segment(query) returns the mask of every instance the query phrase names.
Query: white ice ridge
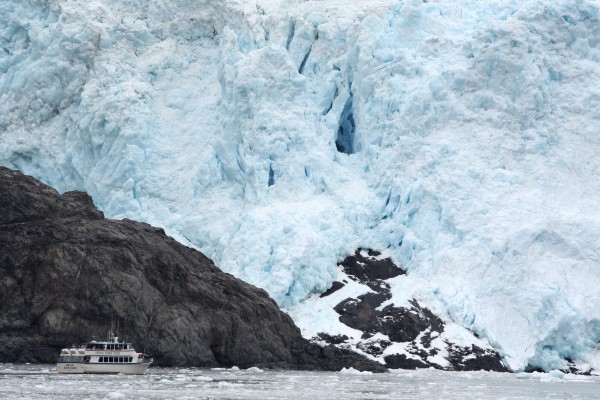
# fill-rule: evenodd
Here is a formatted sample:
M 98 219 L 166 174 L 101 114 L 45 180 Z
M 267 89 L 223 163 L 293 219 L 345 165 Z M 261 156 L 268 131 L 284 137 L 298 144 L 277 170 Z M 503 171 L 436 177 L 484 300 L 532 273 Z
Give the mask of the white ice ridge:
M 499 349 L 511 367 L 519 371 L 530 363 L 550 369 L 564 367 L 565 357 L 600 366 L 597 355 L 600 339 L 600 139 L 600 66 L 598 2 L 585 0 L 487 1 L 353 1 L 225 0 L 221 1 L 3 0 L 0 9 L 0 164 L 29 173 L 62 191 L 86 190 L 109 218 L 135 218 L 163 227 L 174 237 L 205 252 L 220 268 L 267 290 L 283 307 L 296 306 L 313 293 L 324 291 L 336 277 L 336 262 L 359 246 L 385 251 L 409 272 L 402 287 L 404 298 L 416 297 L 421 304 L 477 333 Z

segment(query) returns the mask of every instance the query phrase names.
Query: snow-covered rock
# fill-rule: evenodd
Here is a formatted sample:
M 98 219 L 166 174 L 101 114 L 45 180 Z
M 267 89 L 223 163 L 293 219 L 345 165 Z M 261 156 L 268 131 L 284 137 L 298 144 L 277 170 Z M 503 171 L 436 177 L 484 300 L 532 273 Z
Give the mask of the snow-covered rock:
M 391 286 L 400 284 L 407 279 L 404 271 L 394 264 L 392 260 L 372 250 L 359 249 L 339 263 L 338 279 L 329 290 L 318 296 L 312 296 L 292 312 L 293 319 L 302 327 L 304 336 L 313 335 L 312 340 L 320 345 L 329 344 L 359 352 L 391 369 L 406 369 L 431 368 L 460 371 L 482 370 L 503 372 L 507 370 L 498 353 L 484 340 L 479 339 L 473 333 L 453 322 L 445 322 L 415 300 L 392 296 Z M 315 318 L 313 310 L 318 310 L 319 318 Z M 395 305 L 398 299 L 402 306 Z
M 0 6 L 0 164 L 29 173 L 60 190 L 85 189 L 107 216 L 134 218 L 158 225 L 182 242 L 202 250 L 224 270 L 266 289 L 283 307 L 310 307 L 309 295 L 325 291 L 338 276 L 337 262 L 360 246 L 384 251 L 409 273 L 390 287 L 395 299 L 416 299 L 442 318 L 469 329 L 496 347 L 511 368 L 565 369 L 572 360 L 600 369 L 600 211 L 600 163 L 597 127 L 600 116 L 600 30 L 597 1 L 408 1 L 374 0 L 361 2 L 268 0 L 227 1 L 4 0 Z

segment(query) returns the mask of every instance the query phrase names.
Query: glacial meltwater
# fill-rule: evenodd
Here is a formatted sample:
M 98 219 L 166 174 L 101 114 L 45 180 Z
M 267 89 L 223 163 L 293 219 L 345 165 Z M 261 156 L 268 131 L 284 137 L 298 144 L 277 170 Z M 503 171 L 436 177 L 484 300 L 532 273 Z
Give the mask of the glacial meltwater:
M 563 374 L 557 371 L 549 373 L 516 374 L 481 372 L 445 372 L 434 370 L 398 371 L 382 374 L 360 373 L 354 370 L 338 372 L 275 371 L 252 368 L 247 370 L 231 369 L 159 368 L 150 368 L 147 374 L 142 376 L 122 375 L 73 375 L 57 374 L 53 365 L 24 365 L 0 364 L 0 399 L 227 399 L 327 399 L 523 399 L 600 399 L 600 377 Z

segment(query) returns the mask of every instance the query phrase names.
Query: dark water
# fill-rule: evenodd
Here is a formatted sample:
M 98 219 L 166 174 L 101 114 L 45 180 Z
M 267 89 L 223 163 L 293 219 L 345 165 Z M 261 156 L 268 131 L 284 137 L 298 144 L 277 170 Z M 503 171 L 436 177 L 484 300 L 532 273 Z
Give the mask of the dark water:
M 385 374 L 335 373 L 287 371 L 235 370 L 220 370 L 161 368 L 150 368 L 147 375 L 141 376 L 115 375 L 71 375 L 57 374 L 53 365 L 22 365 L 0 364 L 0 399 L 295 399 L 321 399 L 325 400 L 344 399 L 600 399 L 600 377 L 586 377 L 557 374 L 506 374 L 482 372 L 459 373 L 430 370 L 392 372 Z

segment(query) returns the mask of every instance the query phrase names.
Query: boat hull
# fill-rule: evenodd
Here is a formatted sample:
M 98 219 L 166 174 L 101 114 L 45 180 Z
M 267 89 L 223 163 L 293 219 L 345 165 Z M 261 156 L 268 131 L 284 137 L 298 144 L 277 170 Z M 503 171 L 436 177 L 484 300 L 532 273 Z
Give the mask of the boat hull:
M 74 374 L 124 374 L 143 375 L 150 364 L 149 362 L 139 363 L 70 363 L 57 363 L 57 373 Z

